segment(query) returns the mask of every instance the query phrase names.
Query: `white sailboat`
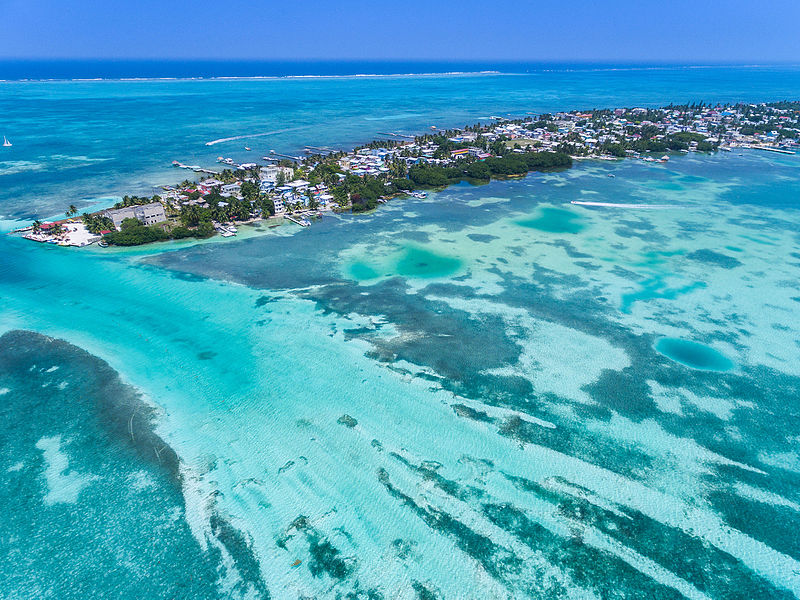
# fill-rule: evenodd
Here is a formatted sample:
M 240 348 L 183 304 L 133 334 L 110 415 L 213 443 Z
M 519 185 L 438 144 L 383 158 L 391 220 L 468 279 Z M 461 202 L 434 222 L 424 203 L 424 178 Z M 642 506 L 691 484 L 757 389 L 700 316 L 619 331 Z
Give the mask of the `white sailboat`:
M 3 147 L 11 147 L 12 145 L 10 141 L 4 136 L 3 141 Z

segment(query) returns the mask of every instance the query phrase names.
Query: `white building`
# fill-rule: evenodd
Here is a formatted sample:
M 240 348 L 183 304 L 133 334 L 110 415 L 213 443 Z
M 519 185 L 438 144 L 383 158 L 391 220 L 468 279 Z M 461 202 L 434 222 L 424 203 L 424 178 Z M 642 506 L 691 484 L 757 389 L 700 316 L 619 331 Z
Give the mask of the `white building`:
M 301 180 L 292 181 L 286 185 L 295 192 L 301 192 L 305 190 L 310 184 L 309 182 L 301 179 Z
M 215 188 L 223 187 L 224 183 L 214 178 L 209 178 L 202 181 L 198 185 L 198 189 L 204 193 L 208 193 Z
M 275 165 L 269 165 L 260 169 L 260 179 L 262 182 L 266 182 L 274 184 L 277 183 L 279 173 L 283 173 L 284 179 L 285 182 L 292 181 L 294 173 L 292 168 Z
M 226 184 L 222 186 L 221 191 L 222 189 L 222 195 L 226 196 L 234 195 L 238 195 L 241 189 L 241 185 L 237 183 L 229 183 L 231 184 Z
M 112 210 L 106 210 L 104 214 L 111 219 L 115 227 L 119 230 L 123 221 L 129 218 L 134 218 L 140 221 L 144 225 L 150 225 L 165 221 L 167 220 L 164 207 L 160 202 L 154 202 L 148 204 L 128 207 Z

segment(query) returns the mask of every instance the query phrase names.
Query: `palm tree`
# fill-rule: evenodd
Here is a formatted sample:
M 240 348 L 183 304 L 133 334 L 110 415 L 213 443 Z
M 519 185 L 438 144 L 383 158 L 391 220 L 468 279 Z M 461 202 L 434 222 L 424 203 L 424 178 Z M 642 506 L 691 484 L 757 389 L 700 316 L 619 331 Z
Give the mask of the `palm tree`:
M 74 206 L 76 205 L 70 205 L 65 213 L 66 217 L 71 217 L 75 215 L 78 212 L 76 207 Z
M 33 233 L 38 233 L 41 231 L 41 227 L 42 225 L 41 221 L 37 219 L 37 220 L 34 221 L 32 225 L 32 229 Z

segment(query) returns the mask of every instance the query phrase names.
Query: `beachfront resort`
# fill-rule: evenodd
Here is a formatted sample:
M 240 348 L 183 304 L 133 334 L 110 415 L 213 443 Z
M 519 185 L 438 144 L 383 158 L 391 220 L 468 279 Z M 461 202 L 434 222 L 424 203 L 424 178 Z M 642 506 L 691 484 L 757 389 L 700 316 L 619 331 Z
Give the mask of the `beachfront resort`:
M 793 154 L 800 145 L 800 101 L 754 104 L 718 105 L 693 104 L 658 108 L 624 108 L 523 115 L 517 118 L 494 117 L 462 129 L 439 130 L 433 125 L 424 135 L 379 132 L 381 138 L 349 151 L 307 145 L 300 156 L 271 153 L 261 162 L 238 164 L 229 158 L 219 157 L 220 171 L 174 162 L 174 166 L 191 170 L 201 178 L 162 187 L 160 193 L 151 197 L 126 196 L 111 208 L 78 216 L 74 205 L 67 212 L 67 218 L 52 222 L 37 222 L 17 232 L 30 240 L 67 246 L 108 245 L 128 246 L 183 238 L 232 237 L 238 233 L 237 225 L 264 220 L 277 224 L 288 221 L 305 227 L 328 211 L 366 212 L 395 197 L 408 194 L 424 197 L 426 189 L 438 189 L 464 180 L 479 184 L 497 178 L 521 176 L 532 171 L 570 168 L 579 159 L 619 160 L 627 158 L 662 164 L 675 154 L 750 149 Z

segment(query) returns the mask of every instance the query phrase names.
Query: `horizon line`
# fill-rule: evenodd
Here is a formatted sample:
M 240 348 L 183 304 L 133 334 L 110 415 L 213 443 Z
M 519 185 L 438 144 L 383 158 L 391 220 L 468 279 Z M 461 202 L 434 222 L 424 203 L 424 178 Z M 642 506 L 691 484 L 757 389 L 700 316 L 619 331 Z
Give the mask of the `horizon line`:
M 214 57 L 114 57 L 62 56 L 56 57 L 34 56 L 0 56 L 0 62 L 58 62 L 75 61 L 98 62 L 206 62 L 229 63 L 235 62 L 246 63 L 360 63 L 375 64 L 398 63 L 439 63 L 464 64 L 487 63 L 524 64 L 585 64 L 590 65 L 605 64 L 653 65 L 698 66 L 715 66 L 720 65 L 743 66 L 777 65 L 799 65 L 798 59 L 715 59 L 711 58 L 683 59 L 648 59 L 642 60 L 623 58 L 601 58 L 597 59 L 579 58 L 554 59 L 536 58 L 404 58 L 397 57 L 367 58 L 342 57 L 338 58 L 310 57 L 294 58 Z

